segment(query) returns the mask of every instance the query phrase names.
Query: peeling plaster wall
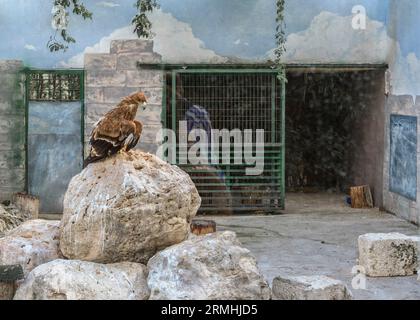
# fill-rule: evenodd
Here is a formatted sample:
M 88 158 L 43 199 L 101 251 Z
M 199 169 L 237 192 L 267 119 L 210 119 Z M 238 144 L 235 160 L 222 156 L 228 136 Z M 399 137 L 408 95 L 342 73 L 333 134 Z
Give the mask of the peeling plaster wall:
M 5 200 L 10 200 L 13 193 L 23 191 L 25 184 L 25 151 L 24 147 L 25 139 L 25 117 L 24 90 L 24 79 L 20 72 L 23 67 L 22 62 L 17 60 L 0 60 L 0 201 Z
M 415 104 L 412 96 L 392 96 L 389 97 L 385 107 L 386 119 L 385 125 L 386 129 L 385 134 L 385 148 L 384 171 L 383 177 L 384 183 L 384 205 L 385 209 L 407 220 L 416 224 L 420 224 L 420 206 L 418 201 L 420 201 L 420 169 L 420 143 L 417 143 L 417 199 L 416 201 L 408 199 L 402 195 L 390 191 L 390 114 L 417 116 L 417 126 L 419 129 L 420 109 L 420 100 L 419 98 Z M 420 141 L 419 133 L 417 133 L 418 141 Z

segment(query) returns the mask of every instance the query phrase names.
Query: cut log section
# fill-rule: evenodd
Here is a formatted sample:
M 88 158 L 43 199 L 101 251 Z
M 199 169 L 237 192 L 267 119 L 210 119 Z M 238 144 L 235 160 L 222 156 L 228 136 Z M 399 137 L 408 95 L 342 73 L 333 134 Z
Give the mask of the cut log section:
M 362 186 L 352 187 L 350 189 L 351 203 L 351 207 L 354 208 L 373 208 L 373 201 L 371 191 L 369 185 L 364 185 L 366 186 Z
M 210 220 L 193 220 L 191 224 L 191 232 L 196 235 L 203 235 L 216 232 L 216 224 L 214 221 Z

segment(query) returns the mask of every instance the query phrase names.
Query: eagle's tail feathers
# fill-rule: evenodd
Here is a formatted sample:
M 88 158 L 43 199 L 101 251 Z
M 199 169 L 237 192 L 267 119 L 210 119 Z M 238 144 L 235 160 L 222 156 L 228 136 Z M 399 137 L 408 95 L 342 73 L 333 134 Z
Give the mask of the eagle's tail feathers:
M 106 153 L 105 155 L 93 156 L 90 155 L 84 160 L 83 165 L 84 168 L 88 166 L 90 164 L 101 160 L 107 157 Z

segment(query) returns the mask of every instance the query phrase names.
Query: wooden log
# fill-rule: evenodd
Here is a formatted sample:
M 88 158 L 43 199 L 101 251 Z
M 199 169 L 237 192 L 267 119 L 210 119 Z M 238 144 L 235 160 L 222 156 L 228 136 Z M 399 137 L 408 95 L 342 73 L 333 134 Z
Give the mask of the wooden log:
M 368 185 L 364 186 L 351 187 L 350 189 L 351 205 L 352 208 L 373 208 L 373 201 L 370 188 Z
M 13 201 L 16 207 L 21 211 L 29 215 L 30 219 L 38 219 L 39 215 L 40 200 L 36 197 L 28 194 L 22 193 L 15 193 L 13 196 Z
M 191 224 L 191 232 L 196 235 L 203 235 L 216 232 L 216 224 L 214 221 L 210 220 L 196 220 L 194 219 Z

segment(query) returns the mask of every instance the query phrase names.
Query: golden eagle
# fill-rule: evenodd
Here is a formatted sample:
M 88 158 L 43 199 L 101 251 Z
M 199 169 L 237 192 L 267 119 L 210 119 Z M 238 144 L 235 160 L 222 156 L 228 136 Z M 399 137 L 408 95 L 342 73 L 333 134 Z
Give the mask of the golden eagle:
M 142 126 L 141 122 L 134 120 L 136 116 L 137 110 L 139 105 L 143 105 L 147 102 L 144 93 L 138 92 L 124 98 L 114 109 L 107 113 L 95 124 L 90 137 L 90 143 L 91 147 L 89 156 L 84 160 L 84 166 L 103 159 L 119 152 L 120 150 L 127 151 L 135 147 L 139 140 L 142 130 Z

